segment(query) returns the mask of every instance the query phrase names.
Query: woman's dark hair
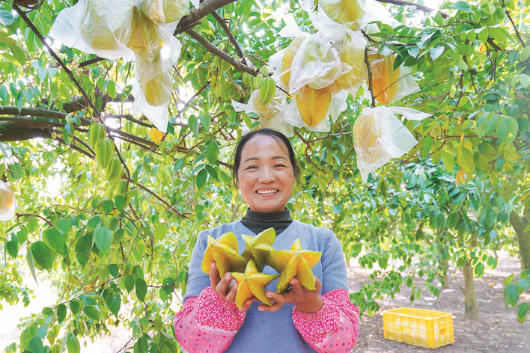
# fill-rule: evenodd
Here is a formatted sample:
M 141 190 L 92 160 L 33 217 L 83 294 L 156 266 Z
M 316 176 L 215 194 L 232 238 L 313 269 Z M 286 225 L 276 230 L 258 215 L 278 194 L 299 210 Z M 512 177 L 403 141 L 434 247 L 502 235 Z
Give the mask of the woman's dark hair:
M 238 172 L 241 161 L 241 157 L 243 148 L 248 141 L 254 137 L 258 135 L 270 136 L 275 139 L 278 143 L 282 142 L 287 147 L 290 162 L 293 167 L 293 171 L 296 181 L 299 182 L 299 176 L 300 172 L 299 167 L 296 160 L 294 151 L 290 142 L 286 136 L 280 132 L 270 129 L 265 128 L 258 130 L 252 131 L 247 134 L 240 139 L 237 145 L 234 153 L 233 162 L 233 171 L 232 176 L 234 181 L 237 182 L 238 180 Z

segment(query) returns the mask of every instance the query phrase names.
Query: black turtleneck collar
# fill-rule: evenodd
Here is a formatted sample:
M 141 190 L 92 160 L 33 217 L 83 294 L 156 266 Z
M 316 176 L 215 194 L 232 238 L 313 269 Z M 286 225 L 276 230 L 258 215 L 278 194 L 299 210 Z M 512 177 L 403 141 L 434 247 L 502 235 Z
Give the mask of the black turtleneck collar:
M 283 232 L 293 221 L 290 215 L 290 210 L 286 208 L 282 211 L 270 213 L 264 213 L 253 211 L 248 208 L 246 214 L 241 221 L 243 225 L 248 228 L 256 234 L 258 234 L 264 230 L 273 227 L 275 230 L 277 236 Z

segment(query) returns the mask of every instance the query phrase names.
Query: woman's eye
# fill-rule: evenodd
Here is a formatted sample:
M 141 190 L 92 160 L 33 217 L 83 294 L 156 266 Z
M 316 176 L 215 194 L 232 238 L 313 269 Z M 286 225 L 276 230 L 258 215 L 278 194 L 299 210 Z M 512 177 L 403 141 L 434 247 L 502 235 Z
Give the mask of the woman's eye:
M 257 166 L 249 166 L 244 169 L 248 170 L 253 169 L 257 169 Z
M 275 167 L 284 167 L 286 166 L 282 164 L 279 164 L 275 165 Z

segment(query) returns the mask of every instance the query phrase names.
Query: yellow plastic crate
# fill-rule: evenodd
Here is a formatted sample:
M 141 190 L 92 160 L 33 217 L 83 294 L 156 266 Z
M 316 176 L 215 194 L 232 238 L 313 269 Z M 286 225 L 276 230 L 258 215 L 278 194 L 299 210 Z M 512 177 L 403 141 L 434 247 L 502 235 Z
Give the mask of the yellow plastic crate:
M 453 332 L 452 314 L 448 313 L 433 311 L 411 308 L 400 308 L 383 312 L 384 338 L 413 345 L 431 348 L 435 348 L 449 344 L 454 342 Z

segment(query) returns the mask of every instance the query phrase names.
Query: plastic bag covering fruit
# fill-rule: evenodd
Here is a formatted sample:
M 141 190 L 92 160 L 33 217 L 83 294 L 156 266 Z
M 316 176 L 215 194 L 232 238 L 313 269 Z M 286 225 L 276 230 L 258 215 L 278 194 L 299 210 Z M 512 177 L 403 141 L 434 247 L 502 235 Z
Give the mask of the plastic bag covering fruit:
M 420 89 L 411 74 L 410 69 L 403 66 L 398 67 L 395 71 L 393 68 L 395 56 L 387 56 L 385 57 L 378 54 L 374 55 L 370 55 L 370 66 L 372 74 L 372 83 L 374 95 L 377 101 L 384 105 L 392 104 L 398 101 L 402 98 L 419 91 Z
M 272 246 L 274 243 L 276 238 L 276 234 L 274 228 L 268 228 L 254 237 L 252 236 L 242 234 L 241 236 L 245 242 L 247 246 L 241 255 L 245 260 L 249 261 L 253 258 L 259 271 L 262 271 L 265 265 L 266 259 L 270 251 L 273 250 Z
M 306 85 L 314 89 L 319 89 L 324 88 L 334 83 L 336 79 L 342 75 L 343 69 L 337 50 L 331 46 L 331 43 L 318 33 L 307 37 L 299 47 L 292 61 L 290 69 L 289 93 L 294 93 Z
M 0 221 L 6 221 L 10 220 L 15 216 L 16 200 L 14 193 L 10 187 L 9 184 L 2 181 L 0 181 Z
M 247 262 L 238 252 L 238 246 L 237 239 L 234 233 L 229 232 L 224 234 L 216 240 L 212 237 L 208 235 L 208 244 L 201 265 L 201 270 L 206 273 L 209 273 L 210 269 L 211 263 L 215 261 L 221 278 L 226 272 L 244 272 Z
M 295 100 L 302 119 L 309 127 L 314 127 L 320 123 L 326 116 L 329 108 L 331 104 L 332 94 L 336 92 L 336 85 L 332 85 L 321 89 L 315 89 L 308 86 L 304 86 L 296 93 Z
M 319 4 L 323 11 L 333 20 L 341 24 L 346 26 L 355 31 L 361 28 L 361 23 L 363 19 L 365 10 L 368 6 L 364 0 L 319 0 Z
M 166 132 L 168 120 L 168 111 L 167 107 L 170 99 L 173 87 L 173 81 L 169 71 L 180 55 L 181 43 L 172 35 L 177 22 L 169 24 L 158 25 L 153 22 L 138 9 L 134 8 L 132 25 L 134 29 L 128 44 L 137 54 L 135 60 L 135 77 L 133 83 L 132 93 L 135 98 L 133 105 L 133 113 L 142 112 L 161 132 Z
M 253 259 L 251 259 L 247 264 L 244 273 L 232 272 L 234 279 L 239 283 L 235 300 L 236 307 L 241 307 L 247 299 L 254 297 L 258 299 L 269 306 L 272 305 L 269 299 L 265 296 L 266 286 L 268 284 L 280 276 L 278 275 L 272 275 L 259 272 Z
M 189 0 L 144 0 L 140 5 L 142 12 L 154 22 L 157 23 L 167 23 L 174 22 L 179 20 L 188 13 L 189 7 Z
M 84 52 L 95 54 L 101 57 L 114 60 L 121 57 L 127 60 L 131 60 L 135 54 L 125 45 L 129 40 L 133 8 L 140 0 L 116 0 L 112 1 L 100 0 L 80 0 L 77 4 L 61 11 L 54 22 L 49 35 L 66 46 L 75 48 Z
M 260 94 L 259 90 L 255 90 L 251 95 L 247 104 L 240 103 L 232 100 L 232 104 L 235 111 L 258 114 L 261 127 L 273 129 L 281 132 L 288 137 L 292 137 L 294 134 L 293 127 L 285 122 L 285 116 L 287 105 L 284 95 L 280 90 L 277 89 L 271 103 L 264 105 L 260 105 Z
M 400 107 L 389 107 L 379 106 L 374 108 L 364 108 L 359 118 L 355 121 L 353 129 L 354 145 L 357 156 L 357 165 L 363 181 L 367 180 L 368 174 L 374 171 L 385 164 L 393 158 L 399 157 L 407 152 L 416 145 L 417 141 L 409 131 L 394 114 L 401 114 L 411 120 L 421 120 L 431 115 L 413 109 Z
M 271 251 L 267 259 L 267 263 L 277 271 L 280 273 L 280 278 L 277 284 L 277 293 L 283 293 L 287 291 L 291 280 L 296 277 L 300 282 L 302 286 L 310 290 L 315 290 L 315 283 L 311 269 L 320 259 L 322 254 L 319 252 L 304 250 L 301 247 L 300 239 L 296 239 L 296 240 L 291 247 L 290 250 L 275 250 Z
M 291 92 L 289 88 L 290 86 L 291 75 L 291 71 L 292 63 L 297 52 L 300 47 L 306 38 L 307 37 L 296 37 L 285 50 L 282 57 L 281 62 L 281 67 L 279 75 L 280 79 L 283 84 L 284 88 Z
M 114 152 L 115 147 L 113 141 L 108 138 L 100 138 L 96 143 L 95 149 L 96 159 L 99 166 L 104 169 L 108 167 L 112 160 Z
M 364 60 L 366 43 L 361 33 L 357 32 L 349 32 L 341 42 L 337 43 L 341 62 L 349 66 L 350 70 L 338 78 L 337 79 L 337 83 L 341 85 L 342 88 L 347 90 L 354 94 L 363 81 L 366 80 L 367 67 Z
M 313 126 L 308 125 L 302 118 L 298 105 L 297 99 L 292 99 L 285 111 L 285 122 L 295 127 L 301 128 L 305 128 L 312 131 L 321 132 L 326 132 L 330 131 L 331 126 L 328 118 L 322 119 L 319 123 Z M 335 82 L 330 89 L 332 89 L 331 101 L 325 116 L 330 117 L 334 123 L 340 114 L 347 108 L 346 100 L 349 93 L 345 90 L 341 90 L 339 85 Z M 313 120 L 309 119 L 307 120 L 310 122 Z

